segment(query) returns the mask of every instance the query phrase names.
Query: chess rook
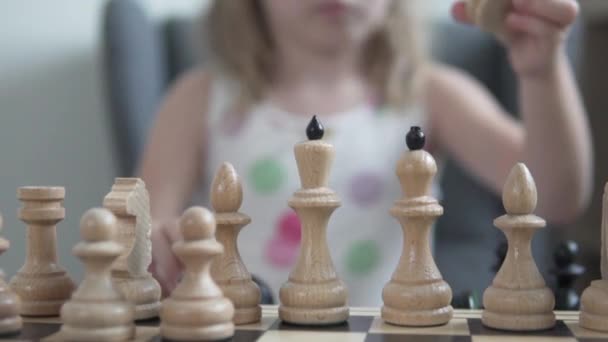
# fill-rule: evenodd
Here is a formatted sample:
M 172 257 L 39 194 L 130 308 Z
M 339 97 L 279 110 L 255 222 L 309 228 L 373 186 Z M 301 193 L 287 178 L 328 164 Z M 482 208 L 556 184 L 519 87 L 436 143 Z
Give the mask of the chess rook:
M 279 295 L 280 299 L 279 314 L 280 319 L 289 323 L 307 325 L 323 325 L 340 323 L 347 320 L 349 313 L 347 302 L 347 289 L 336 273 L 330 254 L 327 242 L 326 231 L 330 215 L 342 204 L 335 192 L 327 187 L 330 170 L 334 157 L 334 149 L 332 145 L 322 141 L 323 128 L 315 116 L 307 128 L 308 141 L 298 143 L 295 147 L 295 156 L 302 186 L 289 201 L 289 206 L 295 210 L 301 222 L 302 234 L 299 258 L 286 283 L 281 287 Z
M 232 302 L 224 296 L 221 290 L 211 277 L 210 269 L 213 259 L 222 254 L 224 249 L 215 239 L 216 224 L 213 214 L 206 209 L 199 207 L 194 207 L 185 211 L 180 220 L 180 227 L 184 240 L 176 242 L 173 246 L 173 250 L 185 267 L 184 275 L 181 281 L 170 297 L 162 302 L 160 314 L 161 321 L 160 332 L 163 337 L 171 340 L 190 341 L 227 339 L 234 335 L 234 308 Z
M 0 277 L 0 334 L 12 333 L 19 331 L 22 327 L 22 320 L 19 315 L 20 303 L 20 299 L 8 286 L 2 277 Z M 1 237 L 0 238 L 0 255 L 4 253 L 10 246 L 9 241 Z M 0 216 L 0 231 L 2 228 L 2 216 Z
M 75 286 L 65 271 L 58 263 L 56 244 L 56 224 L 65 218 L 65 210 L 62 205 L 66 190 L 62 187 L 23 187 L 18 189 L 18 198 L 22 201 L 23 205 L 19 212 L 19 218 L 27 224 L 27 243 L 25 264 L 11 280 L 9 286 L 21 299 L 21 314 L 27 316 L 58 316 L 63 303 L 70 298 Z
M 580 319 L 580 325 L 585 328 L 599 331 L 608 332 L 608 183 L 606 183 L 604 191 L 602 209 L 601 238 L 601 273 L 602 279 L 593 281 L 589 287 L 585 289 L 581 297 Z
M 80 229 L 83 240 L 73 248 L 73 254 L 82 260 L 85 268 L 85 275 L 82 282 L 71 298 L 61 309 L 61 318 L 64 323 L 61 328 L 61 340 L 98 342 L 105 341 L 125 341 L 131 339 L 135 336 L 134 313 L 134 307 L 132 303 L 124 298 L 112 283 L 110 272 L 112 264 L 122 253 L 123 247 L 113 240 L 116 233 L 116 218 L 111 212 L 105 209 L 97 208 L 86 212 L 81 219 Z
M 503 203 L 507 214 L 495 219 L 494 224 L 504 232 L 508 242 L 508 248 L 506 257 L 491 286 L 484 291 L 483 300 L 485 309 L 482 315 L 483 324 L 492 328 L 517 331 L 527 331 L 549 329 L 555 325 L 555 316 L 553 312 L 555 301 L 553 293 L 546 285 L 544 280 L 537 267 L 531 252 L 531 242 L 534 232 L 547 224 L 542 218 L 533 215 L 537 202 L 537 193 L 534 179 L 525 165 L 519 162 L 511 171 L 504 186 L 502 197 Z
M 151 225 L 149 196 L 143 181 L 137 178 L 117 178 L 111 190 L 104 199 L 103 206 L 114 214 L 117 219 L 118 233 L 115 240 L 123 247 L 123 252 L 112 266 L 112 278 L 116 286 L 126 299 L 135 304 L 135 319 L 146 319 L 157 317 L 160 306 L 161 289 L 159 284 L 147 270 L 152 260 L 150 239 Z
M 224 252 L 212 264 L 211 273 L 214 280 L 219 286 L 226 297 L 231 300 L 235 308 L 234 323 L 238 325 L 258 322 L 261 318 L 261 291 L 252 278 L 242 260 L 238 250 L 237 242 L 239 233 L 244 226 L 250 223 L 251 219 L 238 211 L 242 203 L 242 187 L 241 182 L 233 166 L 228 163 L 223 163 L 218 170 L 213 181 L 211 192 L 211 203 L 214 210 L 217 227 L 216 232 L 216 239 L 224 246 Z
M 401 224 L 404 236 L 403 249 L 397 268 L 389 282 L 385 285 L 382 295 L 384 304 L 381 311 L 382 318 L 388 323 L 404 326 L 429 326 L 445 324 L 452 318 L 453 310 L 450 304 L 453 295 L 450 286 L 443 280 L 430 251 L 430 229 L 437 217 L 443 214 L 443 209 L 436 199 L 429 195 L 432 180 L 438 169 L 432 156 L 423 149 L 425 141 L 424 134 L 419 127 L 413 127 L 405 138 L 410 151 L 406 151 L 398 162 L 396 172 L 399 179 L 404 197 L 396 201 L 390 212 Z

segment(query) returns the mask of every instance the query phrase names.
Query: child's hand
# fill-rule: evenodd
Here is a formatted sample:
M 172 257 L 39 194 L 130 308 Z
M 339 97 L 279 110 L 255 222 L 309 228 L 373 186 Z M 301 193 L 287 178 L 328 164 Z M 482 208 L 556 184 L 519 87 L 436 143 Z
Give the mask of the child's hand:
M 150 266 L 150 271 L 161 286 L 163 297 L 168 296 L 177 285 L 182 269 L 182 265 L 172 251 L 172 244 L 182 239 L 177 219 L 172 222 L 153 226 L 151 237 L 152 247 L 152 262 Z
M 509 50 L 509 54 L 512 66 L 516 73 L 521 77 L 544 77 L 550 75 L 552 68 L 562 55 L 564 43 L 568 30 L 575 20 L 579 12 L 578 2 L 574 0 L 510 0 L 511 4 L 511 9 L 507 14 L 504 25 L 505 32 L 501 38 Z M 467 13 L 465 1 L 457 1 L 452 8 L 453 17 L 460 22 L 472 24 L 472 20 Z

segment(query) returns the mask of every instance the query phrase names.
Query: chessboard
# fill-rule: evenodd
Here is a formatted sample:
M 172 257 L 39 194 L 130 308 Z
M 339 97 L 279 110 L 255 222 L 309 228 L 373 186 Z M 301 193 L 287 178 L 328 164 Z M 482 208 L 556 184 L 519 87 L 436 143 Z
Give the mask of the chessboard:
M 481 310 L 455 310 L 453 319 L 447 325 L 424 328 L 409 328 L 390 325 L 383 322 L 379 315 L 379 308 L 351 308 L 350 316 L 347 323 L 338 325 L 319 327 L 300 326 L 283 323 L 279 320 L 277 306 L 263 306 L 263 317 L 260 323 L 238 326 L 231 341 L 245 342 L 254 341 L 266 342 L 281 341 L 313 341 L 318 342 L 333 341 L 356 342 L 389 342 L 396 341 L 437 342 L 499 342 L 503 341 L 556 342 L 593 342 L 608 341 L 608 333 L 600 333 L 581 328 L 578 324 L 578 312 L 570 311 L 557 311 L 556 315 L 558 320 L 556 326 L 550 330 L 520 333 L 500 331 L 483 327 L 481 320 Z M 61 326 L 60 318 L 26 318 L 22 332 L 16 335 L 0 337 L 0 341 L 62 341 L 59 331 Z M 135 341 L 163 341 L 159 334 L 159 320 L 154 320 L 137 322 Z

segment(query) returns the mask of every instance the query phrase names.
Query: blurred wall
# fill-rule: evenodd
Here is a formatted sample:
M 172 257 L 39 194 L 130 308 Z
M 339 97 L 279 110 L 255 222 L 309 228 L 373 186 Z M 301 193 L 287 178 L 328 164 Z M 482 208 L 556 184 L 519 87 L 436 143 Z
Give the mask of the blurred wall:
M 79 240 L 78 225 L 80 216 L 88 208 L 99 205 L 112 184 L 115 170 L 106 111 L 104 104 L 101 61 L 99 47 L 101 17 L 105 0 L 59 0 L 49 1 L 27 0 L 10 0 L 0 2 L 0 148 L 0 211 L 4 217 L 4 227 L 2 235 L 11 241 L 11 248 L 0 259 L 0 267 L 11 277 L 23 263 L 25 254 L 25 226 L 17 218 L 17 210 L 20 205 L 15 197 L 17 187 L 24 185 L 63 185 L 67 190 L 65 204 L 67 217 L 58 227 L 58 244 L 60 261 L 76 278 L 80 278 L 82 269 L 77 259 L 71 256 L 71 248 Z M 141 0 L 142 5 L 150 9 L 150 13 L 159 18 L 168 15 L 193 13 L 201 4 L 200 0 Z

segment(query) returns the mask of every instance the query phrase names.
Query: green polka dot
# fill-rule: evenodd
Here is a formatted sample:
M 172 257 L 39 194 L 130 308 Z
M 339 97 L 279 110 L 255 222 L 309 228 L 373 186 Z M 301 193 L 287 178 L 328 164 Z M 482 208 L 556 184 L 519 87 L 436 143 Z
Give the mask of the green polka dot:
M 380 250 L 376 242 L 371 240 L 362 240 L 354 243 L 349 249 L 347 253 L 346 264 L 347 262 L 347 268 L 350 273 L 360 275 L 364 275 L 369 273 L 375 269 L 380 260 Z
M 285 178 L 285 173 L 280 163 L 272 158 L 265 158 L 256 161 L 251 166 L 249 174 L 251 183 L 255 191 L 264 194 L 269 194 L 279 189 L 284 182 Z

